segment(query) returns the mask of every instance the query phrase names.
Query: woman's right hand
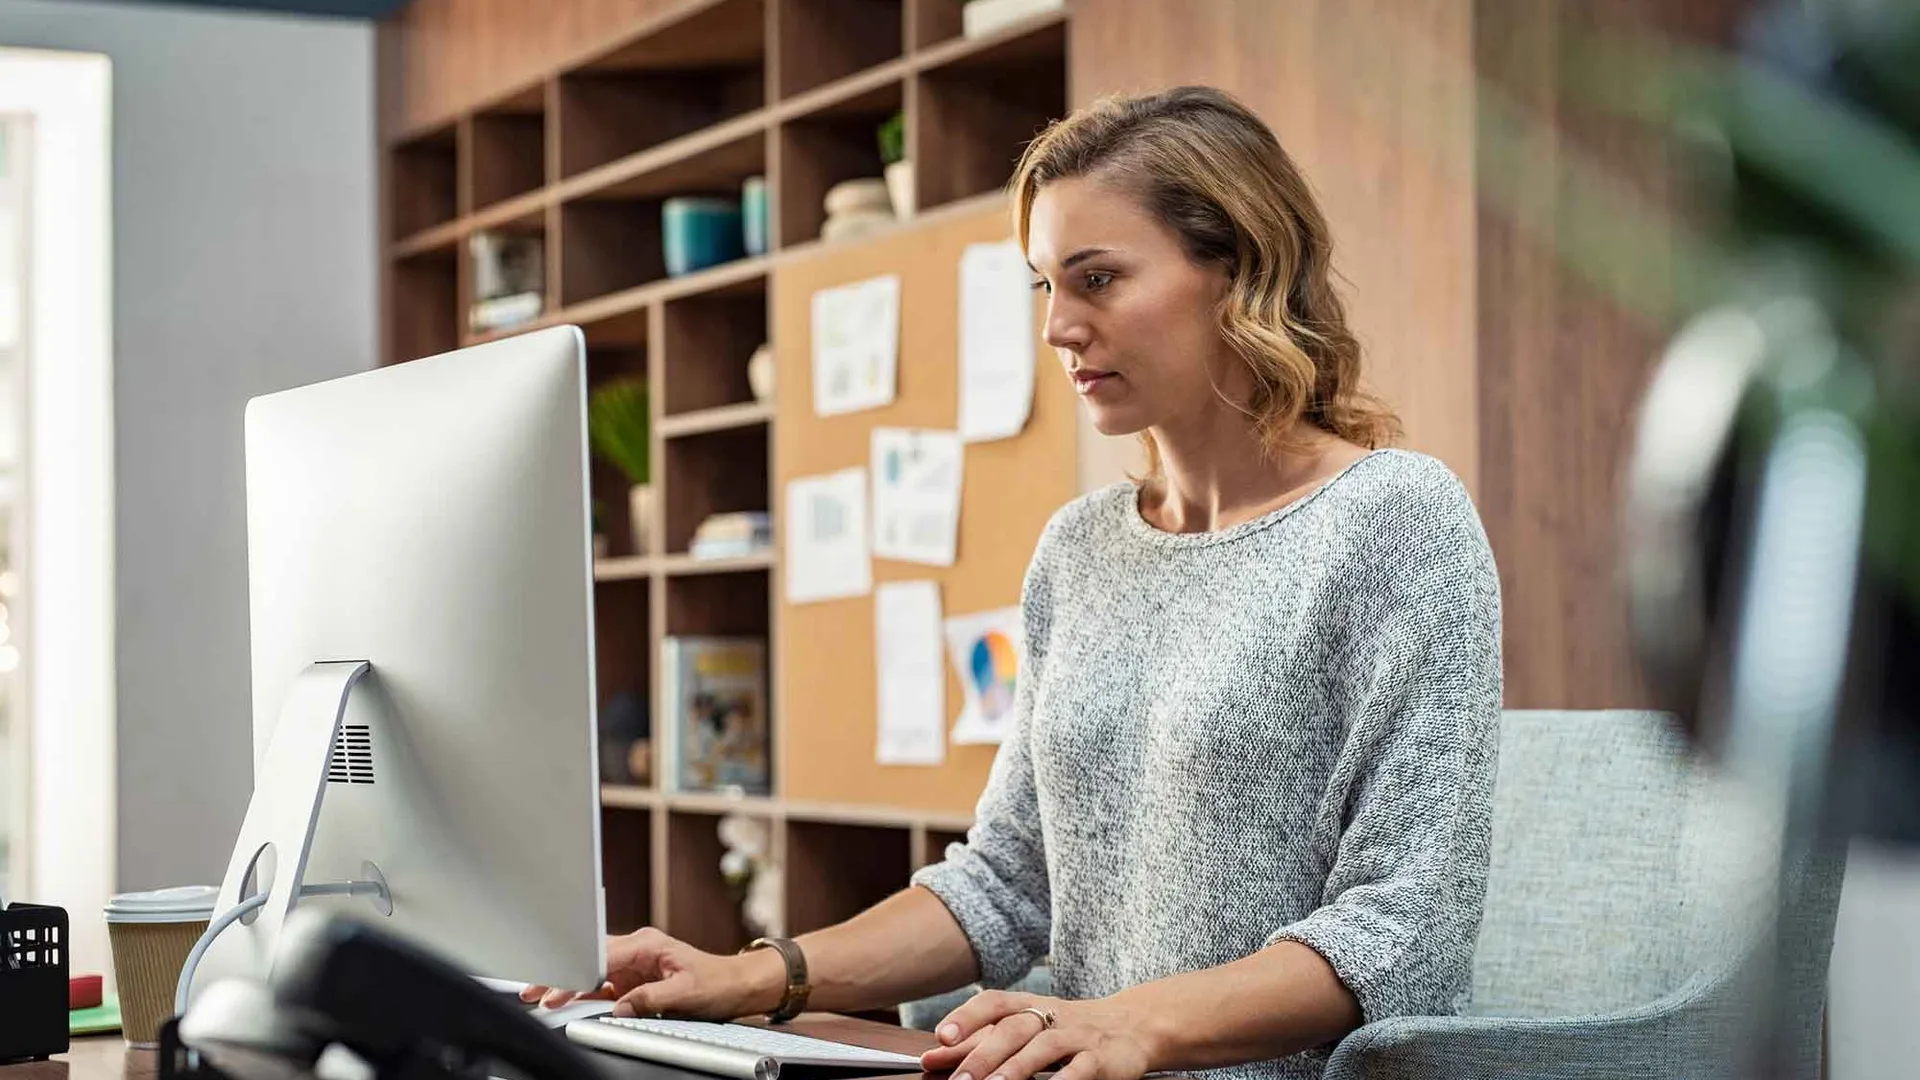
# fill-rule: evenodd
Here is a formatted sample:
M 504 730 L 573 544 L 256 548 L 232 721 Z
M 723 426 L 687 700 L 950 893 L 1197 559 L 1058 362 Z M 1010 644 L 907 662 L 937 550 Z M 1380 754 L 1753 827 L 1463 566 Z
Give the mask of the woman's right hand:
M 531 985 L 521 992 L 521 1000 L 555 1008 L 580 998 L 615 999 L 614 1016 L 649 1016 L 663 1014 L 696 1019 L 727 1020 L 776 1008 L 785 987 L 784 963 L 776 952 L 766 949 L 739 955 L 718 955 L 700 950 L 650 927 L 608 939 L 608 982 L 596 991 L 586 993 Z

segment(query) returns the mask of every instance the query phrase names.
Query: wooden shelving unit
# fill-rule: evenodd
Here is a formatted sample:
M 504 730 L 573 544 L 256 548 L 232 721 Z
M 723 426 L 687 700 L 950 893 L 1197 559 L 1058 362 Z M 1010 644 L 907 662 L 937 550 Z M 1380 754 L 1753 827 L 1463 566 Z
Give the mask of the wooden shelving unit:
M 748 359 L 770 337 L 773 282 L 789 262 L 875 243 L 876 237 L 821 244 L 822 195 L 838 181 L 881 173 L 875 129 L 896 109 L 905 111 L 920 214 L 878 235 L 895 237 L 997 204 L 1022 144 L 1066 107 L 1068 14 L 1044 15 L 975 41 L 960 38 L 960 0 L 692 0 L 465 114 L 385 139 L 385 362 L 408 360 L 551 324 L 579 324 L 589 343 L 589 382 L 642 374 L 652 386 L 662 554 L 633 555 L 624 480 L 596 460 L 591 481 L 612 550 L 594 565 L 599 702 L 642 694 L 662 721 L 654 659 L 667 635 L 731 634 L 777 639 L 781 569 L 776 552 L 706 561 L 685 554 L 696 527 L 709 512 L 774 509 L 776 407 L 754 400 L 746 375 Z M 607 786 L 601 796 L 609 929 L 622 932 L 650 922 L 707 949 L 735 949 L 744 939 L 735 897 L 719 873 L 721 815 L 739 812 L 769 823 L 784 871 L 788 931 L 806 931 L 847 916 L 905 884 L 908 874 L 965 833 L 967 814 L 848 804 Z M 754 174 L 768 180 L 770 253 L 681 277 L 667 276 L 660 244 L 661 202 L 675 194 L 735 193 Z M 536 321 L 495 334 L 468 334 L 467 239 L 479 230 L 523 231 L 545 239 L 545 311 Z M 775 754 L 806 733 L 788 730 L 775 712 Z

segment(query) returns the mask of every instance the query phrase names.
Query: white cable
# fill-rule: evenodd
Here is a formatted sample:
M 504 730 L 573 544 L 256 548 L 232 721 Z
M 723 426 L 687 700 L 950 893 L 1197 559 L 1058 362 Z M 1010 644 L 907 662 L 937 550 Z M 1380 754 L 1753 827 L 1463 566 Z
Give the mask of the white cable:
M 191 950 L 176 986 L 174 1013 L 177 1017 L 185 1013 L 191 984 L 198 964 L 212 943 L 223 931 L 252 911 L 264 906 L 269 896 L 264 892 L 251 896 L 212 922 Z M 300 891 L 300 898 L 341 895 L 359 897 L 385 897 L 386 889 L 383 883 L 376 881 L 354 881 L 303 886 Z
M 269 894 L 262 892 L 249 897 L 214 920 L 193 947 L 183 967 L 176 989 L 174 1013 L 177 1017 L 185 1013 L 191 984 L 198 964 L 212 943 L 224 930 L 249 913 L 265 905 Z

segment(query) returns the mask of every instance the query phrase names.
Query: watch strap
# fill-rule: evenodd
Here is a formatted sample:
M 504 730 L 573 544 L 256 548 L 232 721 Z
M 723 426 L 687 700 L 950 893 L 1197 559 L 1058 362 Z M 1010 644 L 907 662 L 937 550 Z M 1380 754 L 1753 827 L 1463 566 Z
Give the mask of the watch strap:
M 759 937 L 747 944 L 741 951 L 746 952 L 769 947 L 782 956 L 786 969 L 786 985 L 782 999 L 774 1011 L 768 1015 L 770 1020 L 777 1023 L 790 1020 L 804 1011 L 811 989 L 805 957 L 797 943 L 790 938 L 778 937 Z

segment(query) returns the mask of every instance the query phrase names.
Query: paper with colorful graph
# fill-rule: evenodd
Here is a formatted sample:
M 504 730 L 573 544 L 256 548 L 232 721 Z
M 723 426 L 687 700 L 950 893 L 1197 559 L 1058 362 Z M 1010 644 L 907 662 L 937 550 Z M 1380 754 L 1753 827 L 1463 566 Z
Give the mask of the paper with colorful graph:
M 950 737 L 953 744 L 999 744 L 1013 725 L 1021 639 L 1021 621 L 1018 607 L 1013 607 L 949 618 L 944 623 L 950 658 L 957 670 L 964 694 L 964 706 Z

